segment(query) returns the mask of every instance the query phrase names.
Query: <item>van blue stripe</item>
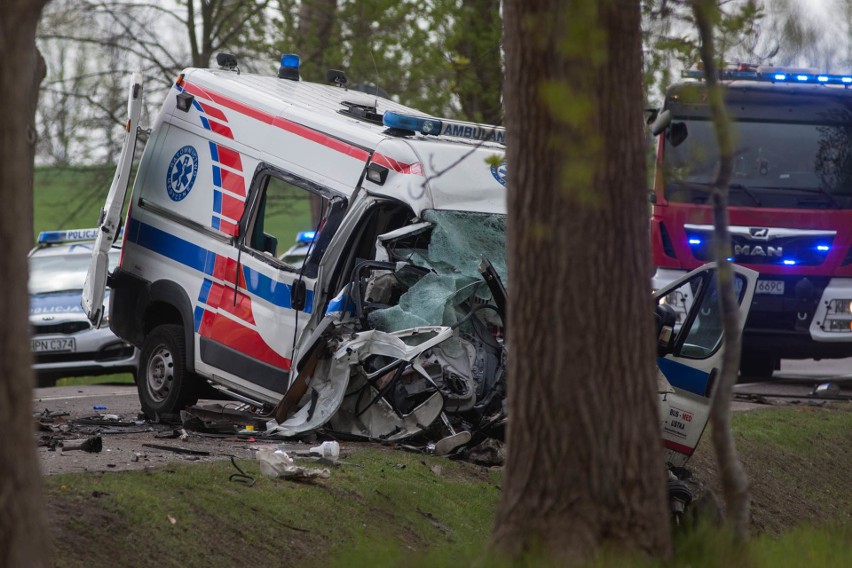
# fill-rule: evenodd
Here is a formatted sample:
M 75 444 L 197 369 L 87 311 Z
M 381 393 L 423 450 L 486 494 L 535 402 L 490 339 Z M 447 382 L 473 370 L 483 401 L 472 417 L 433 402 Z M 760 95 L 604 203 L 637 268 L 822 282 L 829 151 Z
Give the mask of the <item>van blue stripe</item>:
M 216 254 L 211 251 L 132 218 L 129 223 L 128 240 L 172 260 L 209 275 L 213 274 L 215 264 Z M 291 287 L 285 283 L 279 282 L 243 264 L 243 274 L 248 292 L 279 307 L 291 309 Z M 314 294 L 312 290 L 307 290 L 305 313 L 312 313 Z
M 214 194 L 213 208 L 214 212 L 218 213 L 222 213 L 222 192 L 214 190 L 213 194 Z
M 194 269 L 203 273 L 208 260 L 208 255 L 215 257 L 213 253 L 201 247 L 147 224 L 142 223 L 131 219 L 131 235 L 135 235 L 132 241 L 141 246 Z
M 215 162 L 219 162 L 218 148 L 216 144 L 213 141 L 209 142 L 212 160 Z
M 206 117 L 201 116 L 200 119 L 203 127 L 208 130 L 211 130 L 210 124 Z
M 709 378 L 709 374 L 705 372 L 666 358 L 658 357 L 657 359 L 658 367 L 672 386 L 701 396 L 705 396 L 706 389 Z
M 202 284 L 201 290 L 199 296 L 199 302 L 203 303 L 207 303 L 207 301 L 210 291 L 212 288 L 212 280 L 208 279 L 205 279 Z
M 219 167 L 214 165 L 212 168 L 213 176 L 213 181 L 214 185 L 218 187 L 222 187 L 221 175 L 221 171 Z
M 204 308 L 197 306 L 194 311 L 194 328 L 197 333 L 199 331 L 200 325 L 204 312 Z
M 274 280 L 267 276 L 244 265 L 242 265 L 243 275 L 245 280 L 246 288 L 250 293 L 259 297 L 277 306 L 285 308 L 292 308 L 291 301 L 291 286 Z M 304 312 L 308 314 L 312 313 L 313 295 L 313 291 L 308 290 L 306 297 L 306 306 Z
M 192 104 L 194 108 L 200 112 L 203 112 L 203 108 L 201 106 L 198 102 L 198 101 L 193 98 L 192 100 Z

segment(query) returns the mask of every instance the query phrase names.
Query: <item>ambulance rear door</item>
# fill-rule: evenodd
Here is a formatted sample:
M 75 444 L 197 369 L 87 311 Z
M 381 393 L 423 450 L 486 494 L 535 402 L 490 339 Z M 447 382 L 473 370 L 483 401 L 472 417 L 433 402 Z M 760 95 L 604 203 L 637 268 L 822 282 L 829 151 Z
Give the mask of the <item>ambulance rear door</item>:
M 92 257 L 85 281 L 82 294 L 82 305 L 87 316 L 94 325 L 99 325 L 103 315 L 103 306 L 108 268 L 108 252 L 117 238 L 120 230 L 121 216 L 129 181 L 137 139 L 138 126 L 142 107 L 143 79 L 141 73 L 133 73 L 130 77 L 128 100 L 128 118 L 123 146 L 119 156 L 116 170 L 98 225 L 99 231 L 94 245 Z

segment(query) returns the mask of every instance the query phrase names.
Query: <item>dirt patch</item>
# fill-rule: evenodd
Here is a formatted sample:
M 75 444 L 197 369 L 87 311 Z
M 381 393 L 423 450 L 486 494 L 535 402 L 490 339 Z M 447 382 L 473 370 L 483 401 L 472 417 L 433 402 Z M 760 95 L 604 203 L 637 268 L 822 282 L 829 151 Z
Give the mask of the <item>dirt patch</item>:
M 848 488 L 849 472 L 852 468 L 852 459 L 848 450 L 852 441 L 852 429 L 839 437 L 822 435 L 818 431 L 808 438 L 807 460 L 801 454 L 752 437 L 745 429 L 736 435 L 737 448 L 750 481 L 751 496 L 752 530 L 755 534 L 764 533 L 778 535 L 800 524 L 822 525 L 828 522 L 852 522 L 852 497 Z M 719 502 L 723 502 L 718 469 L 708 431 L 688 465 L 697 478 L 705 482 L 717 497 Z M 820 409 L 800 408 L 791 411 L 814 416 L 826 412 L 852 413 L 850 405 L 836 405 Z

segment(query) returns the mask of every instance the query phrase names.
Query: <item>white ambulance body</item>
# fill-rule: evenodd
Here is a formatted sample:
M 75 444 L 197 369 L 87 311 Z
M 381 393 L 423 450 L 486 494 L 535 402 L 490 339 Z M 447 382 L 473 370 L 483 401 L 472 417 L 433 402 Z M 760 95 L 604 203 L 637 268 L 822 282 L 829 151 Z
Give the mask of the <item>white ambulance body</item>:
M 187 69 L 173 85 L 151 130 L 130 199 L 119 266 L 110 277 L 110 327 L 117 335 L 142 349 L 137 381 L 142 408 L 149 417 L 176 412 L 195 401 L 206 383 L 274 418 L 269 428 L 289 436 L 324 426 L 354 436 L 398 440 L 441 424 L 446 433 L 502 427 L 505 416 L 505 252 L 506 174 L 502 128 L 430 118 L 391 101 L 333 86 L 219 70 Z M 663 411 L 686 395 L 683 407 L 691 419 L 675 450 L 685 461 L 703 432 L 710 393 L 708 379 L 721 357 L 721 329 L 709 350 L 678 355 L 686 336 L 699 320 L 693 317 L 676 331 L 664 357 L 703 376 L 701 389 L 682 393 L 677 385 L 664 387 Z M 128 137 L 102 219 L 98 250 L 107 250 L 118 232 L 137 126 L 141 81 L 136 77 L 131 88 Z M 84 294 L 84 306 L 92 319 L 100 317 L 106 270 L 102 255 L 95 254 Z M 286 225 L 297 209 L 307 196 L 318 206 L 320 221 L 315 227 Z M 315 232 L 307 256 L 290 266 L 286 250 L 302 230 Z M 708 276 L 690 274 L 693 295 L 707 288 Z M 745 299 L 750 299 L 754 274 L 743 273 Z
M 243 74 L 228 70 L 187 69 L 173 87 L 154 124 L 140 164 L 127 217 L 121 264 L 112 276 L 111 325 L 118 335 L 143 348 L 139 386 L 143 409 L 149 415 L 176 411 L 194 398 L 199 375 L 239 398 L 257 405 L 275 405 L 289 386 L 292 357 L 298 332 L 322 315 L 338 284 L 346 280 L 362 248 L 371 255 L 378 235 L 403 226 L 426 210 L 443 209 L 505 215 L 505 170 L 489 165 L 488 158 L 502 159 L 504 148 L 501 143 L 479 140 L 476 136 L 503 136 L 498 128 L 444 123 L 444 129 L 477 129 L 471 137 L 427 136 L 383 125 L 381 113 L 392 111 L 410 116 L 420 114 L 393 102 L 334 86 Z M 311 253 L 302 267 L 291 267 L 279 258 L 296 234 L 275 235 L 264 230 L 263 218 L 274 202 L 300 192 L 323 202 L 323 218 L 317 229 Z M 97 291 L 106 271 L 95 266 L 87 291 Z M 117 231 L 116 211 L 102 222 L 106 236 Z M 98 318 L 98 298 L 84 302 L 92 318 Z

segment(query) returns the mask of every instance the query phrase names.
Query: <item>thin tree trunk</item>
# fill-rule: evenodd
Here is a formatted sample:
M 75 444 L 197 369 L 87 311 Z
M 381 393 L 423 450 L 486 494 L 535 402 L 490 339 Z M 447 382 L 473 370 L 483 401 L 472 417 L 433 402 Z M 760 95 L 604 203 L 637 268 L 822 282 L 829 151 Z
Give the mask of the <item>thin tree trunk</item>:
M 0 237 L 4 250 L 0 257 L 0 272 L 3 276 L 3 290 L 0 294 L 0 445 L 0 566 L 16 566 L 39 567 L 47 565 L 46 527 L 41 492 L 41 478 L 36 457 L 31 414 L 33 380 L 29 345 L 26 254 L 32 243 L 33 160 L 36 140 L 34 117 L 39 85 L 45 74 L 44 61 L 35 49 L 35 31 L 45 0 L 4 0 L 0 5 L 0 104 L 5 114 L 0 137 Z
M 670 528 L 655 379 L 652 311 L 649 277 L 648 226 L 642 129 L 641 47 L 638 0 L 588 0 L 566 3 L 555 0 L 507 0 L 504 6 L 505 86 L 508 168 L 510 331 L 508 457 L 492 542 L 495 548 L 514 557 L 537 549 L 567 565 L 586 562 L 604 545 L 661 558 L 671 554 Z
M 337 43 L 331 39 L 336 22 L 337 8 L 337 0 L 303 0 L 300 5 L 297 44 L 298 52 L 302 58 L 301 65 L 301 73 L 303 80 L 318 82 L 326 82 L 326 52 L 331 44 Z M 323 212 L 323 201 L 321 197 L 311 194 L 309 200 L 311 219 L 311 227 L 316 228 L 321 220 Z
M 747 539 L 750 516 L 749 507 L 750 499 L 747 476 L 739 459 L 731 430 L 730 403 L 739 368 L 741 351 L 741 330 L 738 305 L 733 280 L 733 271 L 729 262 L 731 243 L 727 208 L 729 184 L 733 168 L 733 148 L 730 126 L 724 104 L 724 94 L 718 82 L 718 73 L 713 42 L 713 22 L 718 14 L 718 8 L 713 0 L 694 0 L 693 7 L 701 42 L 700 51 L 720 156 L 719 170 L 712 192 L 714 220 L 714 256 L 718 263 L 717 280 L 724 332 L 724 353 L 721 370 L 711 405 L 712 440 L 721 474 L 727 517 L 737 539 L 743 541 Z
M 457 88 L 462 114 L 466 120 L 501 125 L 503 112 L 502 101 L 502 70 L 500 54 L 500 38 L 496 30 L 500 29 L 500 0 L 463 0 L 460 15 L 458 39 L 455 48 L 464 59 L 457 74 Z

